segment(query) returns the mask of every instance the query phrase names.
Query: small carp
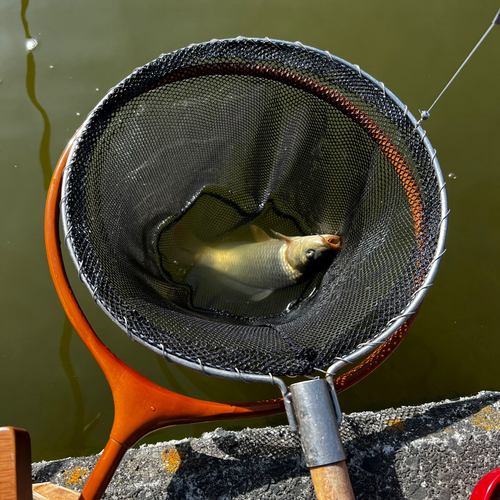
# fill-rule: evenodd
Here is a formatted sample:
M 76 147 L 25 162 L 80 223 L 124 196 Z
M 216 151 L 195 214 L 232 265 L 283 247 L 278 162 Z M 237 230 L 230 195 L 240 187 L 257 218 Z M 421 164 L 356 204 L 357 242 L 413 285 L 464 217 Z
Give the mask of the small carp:
M 202 244 L 188 231 L 179 224 L 174 231 L 179 246 L 180 254 L 176 259 L 181 265 L 194 269 L 198 268 L 211 269 L 212 275 L 224 285 L 245 294 L 253 301 L 260 301 L 270 295 L 273 291 L 293 285 L 311 276 L 316 272 L 330 263 L 333 256 L 341 247 L 341 238 L 336 235 L 319 235 L 288 237 L 273 231 L 275 238 L 271 237 L 257 226 L 250 226 L 255 242 L 240 242 L 223 244 L 213 247 Z

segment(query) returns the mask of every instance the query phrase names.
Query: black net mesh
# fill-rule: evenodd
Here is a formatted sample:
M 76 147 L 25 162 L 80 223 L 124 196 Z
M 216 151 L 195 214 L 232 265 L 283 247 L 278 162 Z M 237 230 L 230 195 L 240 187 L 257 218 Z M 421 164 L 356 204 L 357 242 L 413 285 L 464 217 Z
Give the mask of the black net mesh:
M 352 353 L 360 343 L 374 339 L 407 307 L 422 284 L 436 252 L 441 216 L 439 185 L 432 159 L 410 119 L 391 97 L 352 67 L 323 53 L 284 42 L 238 39 L 195 45 L 161 57 L 139 69 L 112 90 L 90 116 L 72 153 L 64 182 L 63 214 L 70 248 L 83 277 L 98 302 L 118 324 L 142 342 L 185 360 L 227 370 L 279 375 L 306 374 L 331 364 L 336 357 Z M 168 256 L 175 251 L 174 228 L 181 220 L 199 239 L 210 244 L 228 238 L 247 238 L 251 224 L 288 235 L 340 234 L 345 245 L 329 267 L 304 283 L 281 289 L 264 301 L 221 301 L 207 286 L 197 295 L 196 285 L 177 272 Z

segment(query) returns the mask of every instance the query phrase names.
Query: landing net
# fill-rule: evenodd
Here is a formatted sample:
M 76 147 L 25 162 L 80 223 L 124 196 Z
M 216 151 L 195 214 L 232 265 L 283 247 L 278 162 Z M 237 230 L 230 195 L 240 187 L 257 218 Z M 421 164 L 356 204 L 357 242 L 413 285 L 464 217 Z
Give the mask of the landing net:
M 129 335 L 157 352 L 194 365 L 255 374 L 293 375 L 310 373 L 358 350 L 362 345 L 386 338 L 422 299 L 435 274 L 444 243 L 445 192 L 435 153 L 410 113 L 383 85 L 353 66 L 329 54 L 297 44 L 276 41 L 239 38 L 198 44 L 167 54 L 138 69 L 109 92 L 84 123 L 71 153 L 63 182 L 62 211 L 67 244 L 81 277 L 97 302 Z M 206 244 L 247 234 L 251 224 L 288 235 L 339 234 L 345 244 L 328 268 L 306 282 L 280 290 L 265 300 L 229 303 L 208 292 L 200 295 L 168 257 L 175 251 L 174 227 L 181 223 Z

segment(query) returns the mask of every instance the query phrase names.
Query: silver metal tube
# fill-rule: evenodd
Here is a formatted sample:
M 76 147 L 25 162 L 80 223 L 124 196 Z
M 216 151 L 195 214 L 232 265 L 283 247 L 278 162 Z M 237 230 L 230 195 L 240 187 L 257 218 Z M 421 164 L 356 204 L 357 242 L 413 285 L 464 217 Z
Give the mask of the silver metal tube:
M 343 461 L 346 459 L 337 422 L 338 418 L 336 414 L 331 390 L 324 378 L 297 383 L 290 386 L 290 390 L 295 420 L 297 424 L 306 461 L 308 468 L 328 465 Z

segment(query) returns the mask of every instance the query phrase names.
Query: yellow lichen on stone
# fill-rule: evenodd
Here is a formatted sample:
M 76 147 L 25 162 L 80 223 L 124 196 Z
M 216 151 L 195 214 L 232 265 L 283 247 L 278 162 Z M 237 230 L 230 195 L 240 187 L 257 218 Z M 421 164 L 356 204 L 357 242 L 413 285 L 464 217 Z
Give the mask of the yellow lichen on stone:
M 89 474 L 90 471 L 80 466 L 78 466 L 64 472 L 63 475 L 66 486 L 75 486 L 83 484 Z
M 390 430 L 395 432 L 404 430 L 404 423 L 403 421 L 399 419 L 394 419 L 396 420 L 390 420 L 384 423 L 387 425 L 387 430 Z
M 174 448 L 167 447 L 162 453 L 162 462 L 165 469 L 168 473 L 172 474 L 176 472 L 182 465 L 182 459 L 183 453 Z
M 500 411 L 495 408 L 491 406 L 486 406 L 476 414 L 469 419 L 470 423 L 474 426 L 482 429 L 488 431 L 500 431 Z

